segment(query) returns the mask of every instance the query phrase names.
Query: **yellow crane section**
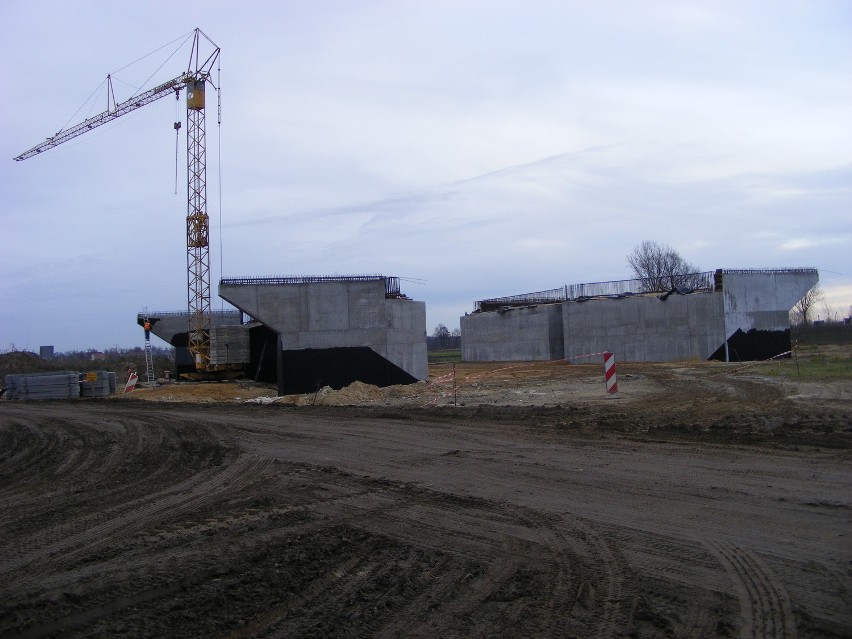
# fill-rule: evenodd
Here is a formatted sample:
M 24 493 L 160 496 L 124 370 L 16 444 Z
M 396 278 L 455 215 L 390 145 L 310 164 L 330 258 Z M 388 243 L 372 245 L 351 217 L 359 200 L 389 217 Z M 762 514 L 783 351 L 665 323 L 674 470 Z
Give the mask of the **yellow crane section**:
M 118 104 L 113 101 L 107 110 L 58 133 L 14 158 L 17 162 L 31 158 L 168 95 L 178 95 L 181 90 L 186 90 L 187 129 L 187 208 L 186 226 L 187 246 L 187 306 L 189 314 L 189 349 L 194 358 L 196 370 L 201 372 L 210 370 L 210 338 L 211 316 L 209 243 L 209 217 L 207 213 L 205 96 L 207 83 L 218 89 L 212 82 L 212 71 L 219 57 L 220 49 L 199 29 L 194 29 L 189 63 L 186 70 L 176 77 L 147 91 Z M 202 37 L 213 49 L 205 59 L 201 55 Z M 111 78 L 107 76 L 110 94 L 112 89 Z M 175 130 L 179 129 L 179 123 L 175 123 Z

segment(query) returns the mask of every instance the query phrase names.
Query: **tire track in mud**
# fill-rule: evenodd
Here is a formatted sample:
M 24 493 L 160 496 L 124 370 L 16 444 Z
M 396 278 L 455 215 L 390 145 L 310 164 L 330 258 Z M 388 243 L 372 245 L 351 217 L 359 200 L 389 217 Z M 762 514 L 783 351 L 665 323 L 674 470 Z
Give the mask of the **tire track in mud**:
M 350 484 L 351 494 L 316 503 L 308 509 L 323 517 L 390 539 L 401 546 L 443 556 L 436 568 L 411 577 L 406 594 L 393 604 L 404 609 L 404 618 L 409 620 L 429 616 L 437 609 L 448 622 L 438 626 L 449 632 L 459 618 L 474 614 L 500 588 L 510 581 L 515 573 L 515 562 L 499 559 L 505 542 L 504 537 L 483 536 L 474 526 L 492 530 L 510 525 L 509 518 L 499 513 L 495 514 L 491 504 L 442 493 L 438 498 L 440 505 L 434 504 L 435 494 L 408 486 L 359 478 L 352 478 L 343 482 Z M 391 621 L 380 627 L 379 636 L 399 636 L 412 630 L 409 624 L 398 625 Z M 372 631 L 365 636 L 375 636 Z
M 26 427 L 34 435 L 29 441 L 36 441 L 37 445 L 21 447 L 16 437 L 8 450 L 0 451 L 0 475 L 10 480 L 9 484 L 0 490 L 0 495 L 6 495 L 10 486 L 19 485 L 18 495 L 34 494 L 29 501 L 43 504 L 45 500 L 44 488 L 36 495 L 34 488 L 39 484 L 44 484 L 47 490 L 56 490 L 65 485 L 65 480 L 80 482 L 84 485 L 95 483 L 111 472 L 121 459 L 134 451 L 129 450 L 123 434 L 96 430 L 91 425 L 81 425 L 68 421 L 55 428 L 49 420 L 38 429 Z M 101 488 L 101 494 L 108 490 L 126 491 L 127 485 L 117 488 Z M 27 501 L 26 497 L 16 500 L 16 507 L 20 509 Z M 9 432 L 9 426 L 5 425 L 4 431 Z M 93 471 L 89 474 L 83 474 L 89 469 Z
M 722 611 L 725 607 L 723 594 L 727 585 L 726 573 L 720 571 L 718 559 L 701 543 L 688 538 L 602 523 L 598 530 L 610 543 L 617 546 L 637 578 L 635 594 L 638 598 L 640 614 L 656 619 L 658 626 L 663 625 L 676 637 L 703 637 L 717 634 L 716 623 L 728 624 L 727 618 L 722 618 Z M 713 608 L 717 609 L 714 617 L 709 611 Z
M 362 556 L 356 556 L 338 564 L 334 571 L 326 573 L 309 584 L 296 596 L 270 609 L 253 620 L 243 628 L 231 632 L 228 636 L 233 639 L 261 636 L 288 636 L 287 623 L 282 624 L 282 619 L 286 618 L 290 612 L 299 610 L 309 606 L 314 607 L 317 599 L 326 596 L 326 592 L 333 588 L 338 582 L 346 578 L 360 565 L 368 560 Z
M 411 633 L 411 621 L 431 618 L 430 631 L 439 634 L 457 634 L 463 630 L 462 619 L 476 618 L 481 612 L 482 607 L 492 603 L 497 592 L 511 582 L 516 575 L 517 562 L 495 555 L 496 547 L 502 548 L 504 544 L 490 539 L 486 542 L 495 549 L 482 548 L 483 539 L 477 539 L 464 528 L 426 525 L 421 517 L 433 519 L 437 523 L 446 518 L 446 512 L 429 510 L 427 515 L 420 508 L 421 504 L 402 504 L 398 503 L 370 513 L 367 519 L 362 516 L 351 519 L 350 524 L 375 535 L 392 539 L 399 545 L 442 557 L 439 564 L 411 580 L 411 591 L 399 602 L 402 624 L 391 621 L 382 627 L 376 636 L 393 637 Z M 412 517 L 412 510 L 419 511 Z M 489 624 L 490 632 L 495 631 Z
M 544 618 L 542 624 L 551 637 L 566 637 L 572 621 L 577 621 L 574 612 L 580 591 L 576 586 L 577 578 L 574 573 L 582 571 L 577 554 L 569 549 L 572 548 L 561 529 L 556 527 L 553 520 L 541 514 L 530 511 L 518 515 L 527 526 L 530 532 L 535 533 L 535 542 L 540 544 L 549 551 L 548 563 L 550 581 L 548 590 L 549 594 L 548 600 L 541 606 L 541 613 Z
M 351 492 L 320 500 L 305 509 L 335 523 L 342 523 L 368 532 L 371 536 L 390 539 L 401 546 L 439 557 L 436 564 L 407 578 L 407 589 L 393 601 L 394 609 L 400 608 L 405 613 L 397 617 L 409 620 L 398 625 L 391 619 L 356 632 L 354 636 L 400 636 L 411 632 L 410 620 L 427 616 L 436 609 L 451 615 L 463 613 L 479 605 L 479 598 L 486 598 L 502 581 L 491 581 L 489 577 L 511 577 L 505 565 L 490 565 L 487 576 L 480 574 L 480 567 L 495 559 L 489 552 L 478 552 L 464 535 L 454 539 L 455 544 L 451 543 L 444 528 L 425 525 L 421 519 L 422 512 L 412 517 L 412 512 L 430 500 L 423 498 L 424 491 L 384 481 L 355 477 L 343 477 L 340 482 Z M 464 593 L 477 593 L 475 605 L 469 604 L 467 596 L 460 600 L 460 584 L 464 584 Z M 442 510 L 437 512 L 431 511 L 428 519 L 438 522 L 446 518 L 446 512 Z M 470 501 L 450 495 L 447 500 L 454 503 Z M 461 553 L 456 545 L 460 543 L 465 549 Z M 287 636 L 277 632 L 274 636 Z
M 162 577 L 152 578 L 143 576 L 142 588 L 135 587 L 130 590 L 140 590 L 137 596 L 123 587 L 116 592 L 105 593 L 105 597 L 96 597 L 90 602 L 97 604 L 91 614 L 84 611 L 76 613 L 75 618 L 82 620 L 91 620 L 97 617 L 96 611 L 115 613 L 115 609 L 147 602 L 157 598 L 160 592 L 163 596 L 174 590 L 174 586 Z M 295 533 L 314 535 L 322 536 L 323 526 L 319 522 L 304 524 L 298 514 L 312 511 L 312 505 L 303 505 L 274 509 L 264 514 L 262 509 L 251 508 L 246 511 L 248 520 L 270 519 L 272 514 L 277 525 L 273 538 L 279 536 L 282 532 L 280 524 L 284 523 L 285 533 L 291 535 Z M 195 532 L 210 531 L 210 527 L 227 531 L 229 524 L 245 522 L 246 518 L 239 515 L 234 521 L 234 515 L 228 515 L 227 504 L 220 502 L 219 508 L 225 507 L 222 515 L 225 519 L 221 521 L 217 519 L 211 525 L 210 521 L 192 527 Z M 328 595 L 322 587 L 315 597 L 308 597 L 303 593 L 297 603 L 274 607 L 281 615 L 292 611 L 294 605 L 303 605 L 313 608 L 321 607 Z M 233 549 L 237 552 L 245 551 L 245 547 L 265 546 L 263 538 L 270 533 L 262 533 L 249 541 L 241 534 L 239 548 Z M 337 576 L 324 582 L 327 587 L 344 580 L 350 570 L 344 562 L 334 571 Z M 251 624 L 253 628 L 265 627 L 276 624 L 273 614 L 264 617 L 266 621 Z M 354 496 L 348 494 L 323 500 L 327 503 L 350 500 Z M 297 474 L 305 469 L 279 470 L 277 474 Z M 362 636 L 373 636 L 373 632 L 369 628 L 361 631 Z M 231 483 L 235 491 L 233 495 L 239 494 L 244 487 L 236 486 Z M 267 481 L 276 474 L 261 471 Z M 360 490 L 357 494 L 367 495 L 369 491 Z M 369 578 L 360 578 L 360 582 L 369 582 Z M 115 604 L 109 602 L 117 596 Z M 198 570 L 194 565 L 193 570 Z
M 446 433 L 406 423 L 374 428 L 341 415 L 324 415 L 301 422 L 287 411 L 261 412 L 145 410 L 141 416 L 121 408 L 116 419 L 94 419 L 82 404 L 66 422 L 48 418 L 40 442 L 24 431 L 14 431 L 42 461 L 15 479 L 19 498 L 8 500 L 14 519 L 36 507 L 39 495 L 58 482 L 87 487 L 86 492 L 58 491 L 46 503 L 69 521 L 44 519 L 31 531 L 0 526 L 23 553 L 0 556 L 0 571 L 6 571 L 7 558 L 24 559 L 0 587 L 0 635 L 17 632 L 32 636 L 133 636 L 141 627 L 152 636 L 324 636 L 379 637 L 496 636 L 588 637 L 797 636 L 789 598 L 767 565 L 788 584 L 796 583 L 790 574 L 823 575 L 803 560 L 793 574 L 782 565 L 788 556 L 756 542 L 756 534 L 731 535 L 742 546 L 695 538 L 725 533 L 697 524 L 683 525 L 665 513 L 628 522 L 631 513 L 612 497 L 614 510 L 582 507 L 596 495 L 594 482 L 567 481 L 557 473 L 562 435 L 533 433 L 522 453 L 541 462 L 533 466 L 505 450 L 514 447 L 516 429 L 484 422 L 467 431 L 462 420 L 447 421 Z M 841 611 L 840 595 L 826 587 L 805 603 L 799 585 L 790 587 L 799 612 L 817 611 L 798 632 L 842 626 L 842 611 L 827 621 L 822 610 Z M 410 473 L 404 466 L 423 437 L 423 457 L 477 443 L 468 460 Z M 738 526 L 742 501 L 713 499 L 712 519 L 726 516 L 725 528 Z M 613 473 L 611 492 L 626 502 L 647 489 L 647 482 L 623 481 Z M 689 499 L 676 493 L 666 503 L 677 513 Z M 684 469 L 707 472 L 688 460 L 693 450 L 681 454 Z M 628 456 L 639 477 L 648 465 Z M 796 548 L 821 562 L 828 554 Z M 99 431 L 82 436 L 91 420 Z M 839 574 L 836 588 L 848 583 L 848 575 Z M 397 434 L 389 445 L 384 431 Z M 740 607 L 749 623 L 739 623 Z
M 504 503 L 491 502 L 402 485 L 389 487 L 381 496 L 363 493 L 335 503 L 333 516 L 338 519 L 346 511 L 346 521 L 363 529 L 392 538 L 409 546 L 450 553 L 463 560 L 483 567 L 485 571 L 463 578 L 464 584 L 439 582 L 407 604 L 405 618 L 425 616 L 424 605 L 433 608 L 440 602 L 441 617 L 448 620 L 442 631 L 452 632 L 454 620 L 485 618 L 485 610 L 501 607 L 500 624 L 486 626 L 486 635 L 501 625 L 510 627 L 519 613 L 514 607 L 525 607 L 524 617 L 535 621 L 530 630 L 539 636 L 563 637 L 572 632 L 594 637 L 619 637 L 627 631 L 628 613 L 622 588 L 629 568 L 624 560 L 591 525 L 576 517 L 547 515 L 533 510 Z M 530 608 L 532 593 L 516 586 L 519 579 L 533 579 L 536 603 Z M 535 564 L 534 575 L 519 574 L 520 562 Z M 392 636 L 401 628 L 393 624 L 383 629 L 382 636 Z M 332 517 L 332 512 L 320 506 L 318 510 Z
M 57 624 L 66 629 L 101 621 L 101 617 L 110 617 L 120 610 L 156 601 L 199 584 L 221 573 L 220 556 L 197 550 L 184 560 L 159 543 L 150 549 L 135 544 L 132 539 L 159 522 L 186 514 L 197 515 L 220 503 L 231 494 L 249 489 L 264 477 L 264 470 L 272 461 L 244 455 L 233 464 L 212 475 L 202 474 L 150 497 L 148 501 L 134 500 L 135 508 L 81 535 L 74 536 L 65 544 L 52 546 L 47 549 L 53 556 L 29 565 L 19 566 L 0 590 L 17 596 L 7 599 L 6 612 L 17 610 L 19 632 L 32 637 L 54 634 Z M 20 595 L 37 586 L 43 591 L 64 593 L 59 601 L 49 597 L 47 610 L 54 610 L 53 616 L 28 617 L 27 606 L 21 608 L 19 603 L 8 609 L 10 600 L 20 601 Z M 163 568 L 151 568 L 151 551 L 162 557 Z M 183 540 L 196 544 L 203 543 L 191 531 Z M 118 571 L 113 557 L 127 557 Z M 141 559 L 134 570 L 134 558 L 148 553 L 148 560 Z M 33 554 L 40 555 L 46 549 L 39 549 Z M 100 553 L 102 547 L 108 555 Z
M 741 630 L 741 638 L 746 639 L 795 639 L 797 635 L 789 597 L 784 587 L 755 554 L 730 542 L 718 540 L 704 540 L 707 546 L 720 561 L 737 587 L 744 624 Z
M 56 424 L 53 419 L 47 420 L 43 427 L 26 423 L 14 418 L 2 421 L 2 449 L 0 453 L 0 509 L 5 515 L 0 521 L 0 563 L 8 556 L 22 553 L 30 542 L 29 538 L 43 529 L 45 525 L 58 519 L 53 500 L 69 491 L 65 482 L 70 475 L 57 476 L 57 470 L 62 469 L 72 474 L 78 474 L 76 470 L 94 462 L 96 455 L 92 454 L 84 440 L 68 429 L 65 424 Z
M 120 514 L 105 510 L 106 521 L 64 539 L 36 549 L 13 559 L 8 559 L 0 563 L 0 575 L 8 575 L 7 587 L 13 586 L 20 589 L 26 589 L 36 584 L 47 575 L 55 572 L 62 566 L 72 565 L 75 560 L 107 543 L 115 546 L 122 539 L 151 526 L 162 519 L 175 517 L 186 511 L 197 510 L 216 502 L 223 493 L 241 489 L 251 483 L 258 481 L 262 472 L 272 461 L 242 456 L 232 464 L 217 472 L 200 473 L 180 483 L 146 497 L 123 504 L 116 508 L 126 512 Z
M 4 442 L 5 448 L 2 452 L 2 461 L 0 461 L 0 475 L 3 479 L 4 486 L 0 495 L 6 492 L 9 487 L 24 484 L 24 477 L 37 470 L 41 470 L 41 466 L 57 448 L 58 438 L 53 432 L 45 433 L 45 428 L 37 428 L 23 421 L 14 420 L 3 429 L 7 435 L 8 443 Z
M 625 610 L 627 603 L 623 593 L 624 582 L 629 572 L 629 567 L 619 552 L 589 523 L 573 515 L 570 519 L 563 517 L 573 533 L 572 540 L 580 540 L 589 558 L 586 563 L 591 565 L 595 579 L 602 594 L 599 598 L 600 606 L 594 610 L 594 628 L 589 635 L 603 638 L 624 636 L 628 630 L 628 615 Z
M 138 496 L 136 503 L 156 499 L 174 489 L 168 486 L 163 493 L 156 490 L 157 486 L 176 484 L 178 478 L 185 477 L 209 466 L 211 461 L 211 443 L 217 441 L 212 432 L 193 423 L 186 424 L 186 433 L 178 427 L 166 429 L 156 419 L 142 418 L 126 425 L 116 420 L 95 419 L 81 423 L 73 412 L 66 422 L 57 422 L 53 416 L 54 407 L 47 407 L 44 428 L 30 429 L 38 442 L 62 441 L 67 447 L 45 463 L 32 463 L 32 459 L 42 460 L 46 454 L 36 446 L 30 446 L 25 450 L 30 463 L 16 475 L 17 490 L 0 498 L 0 505 L 7 504 L 14 516 L 0 525 L 4 539 L 14 539 L 14 545 L 0 544 L 0 573 L 7 564 L 20 565 L 21 558 L 54 546 L 65 547 L 86 530 L 101 530 L 105 520 L 134 505 L 131 498 Z M 67 513 L 77 515 L 56 521 L 53 501 L 62 499 Z M 190 458 L 183 454 L 182 442 L 192 441 Z M 91 509 L 92 500 L 106 505 Z M 42 450 L 56 447 L 41 445 Z M 10 429 L 4 424 L 4 433 Z
M 324 527 L 321 522 L 309 521 L 288 510 L 270 513 L 253 507 L 234 513 L 225 506 L 221 518 L 210 524 L 210 520 L 183 519 L 166 539 L 160 534 L 152 546 L 144 542 L 127 547 L 119 545 L 121 560 L 120 568 L 110 557 L 73 567 L 73 572 L 57 572 L 44 583 L 62 595 L 58 602 L 51 596 L 36 618 L 26 619 L 27 607 L 18 613 L 17 631 L 20 636 L 36 638 L 55 634 L 61 628 L 63 636 L 78 637 L 122 635 L 137 636 L 135 628 L 152 626 L 149 615 L 175 610 L 189 593 L 210 588 L 211 584 L 232 580 L 246 565 L 256 565 L 251 555 L 283 535 L 302 535 L 309 539 L 323 535 Z M 274 518 L 275 528 L 273 533 L 253 525 Z M 160 636 L 171 636 L 176 631 L 166 623 L 160 623 Z M 140 532 L 136 538 L 142 540 L 152 537 L 150 533 Z M 237 489 L 251 493 L 252 483 Z M 201 631 L 195 628 L 188 635 L 198 636 Z M 216 508 L 224 506 L 221 500 Z M 4 629 L 0 623 L 0 636 Z
M 75 447 L 70 451 L 62 462 L 53 472 L 53 476 L 60 480 L 66 477 L 72 477 L 77 474 L 81 474 L 93 466 L 96 460 L 96 457 L 92 446 L 88 446 L 86 441 L 77 441 Z

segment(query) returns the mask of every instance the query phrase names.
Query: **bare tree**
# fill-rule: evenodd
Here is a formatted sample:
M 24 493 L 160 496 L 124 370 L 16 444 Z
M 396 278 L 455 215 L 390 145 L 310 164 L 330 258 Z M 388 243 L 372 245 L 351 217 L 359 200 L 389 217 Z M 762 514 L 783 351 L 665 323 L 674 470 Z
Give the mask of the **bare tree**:
M 824 299 L 824 295 L 819 285 L 820 284 L 816 284 L 796 303 L 790 313 L 792 323 L 806 326 L 811 324 L 813 311 L 818 303 Z
M 642 281 L 643 290 L 648 292 L 663 291 L 668 291 L 678 288 L 695 288 L 698 280 L 695 276 L 698 272 L 698 268 L 688 262 L 674 249 L 667 244 L 646 240 L 637 245 L 627 257 L 627 261 L 637 279 Z
M 446 326 L 440 323 L 436 327 L 433 336 L 437 341 L 440 348 L 446 348 L 447 341 L 451 334 L 449 330 Z
M 822 318 L 823 316 L 826 322 L 832 322 L 836 320 L 838 316 L 837 311 L 833 308 L 828 300 L 823 296 L 820 307 Z

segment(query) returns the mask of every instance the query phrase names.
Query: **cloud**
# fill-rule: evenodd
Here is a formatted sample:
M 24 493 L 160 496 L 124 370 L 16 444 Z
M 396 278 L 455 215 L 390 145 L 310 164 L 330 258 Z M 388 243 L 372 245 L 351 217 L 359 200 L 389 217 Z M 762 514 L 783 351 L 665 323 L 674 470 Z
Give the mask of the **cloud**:
M 829 238 L 797 238 L 789 240 L 780 245 L 779 249 L 783 251 L 793 251 L 816 248 L 821 246 L 840 245 L 844 245 L 849 246 L 852 238 L 846 237 L 833 237 Z
M 723 6 L 713 2 L 540 2 L 520 8 L 516 2 L 404 3 L 370 0 L 359 4 L 256 3 L 251 10 L 218 1 L 206 6 L 203 30 L 222 47 L 222 125 L 208 112 L 208 204 L 213 230 L 213 287 L 221 269 L 225 275 L 383 273 L 427 280 L 405 292 L 427 301 L 427 322 L 453 328 L 476 299 L 629 276 L 624 257 L 643 238 L 667 242 L 702 268 L 812 265 L 833 274 L 832 286 L 848 284 L 852 199 L 852 60 L 848 51 L 848 3 L 757 2 Z M 0 146 L 8 160 L 0 165 L 0 272 L 4 294 L 0 341 L 40 343 L 56 330 L 77 348 L 138 341 L 135 313 L 143 306 L 177 310 L 186 304 L 184 141 L 178 151 L 178 195 L 175 191 L 175 100 L 165 99 L 40 157 L 17 164 L 9 159 L 59 128 L 107 73 L 196 25 L 194 6 L 170 6 L 168 23 L 145 6 L 92 1 L 83 5 L 0 3 L 0 33 L 7 50 L 0 67 Z M 31 319 L 69 313 L 81 319 L 73 329 Z

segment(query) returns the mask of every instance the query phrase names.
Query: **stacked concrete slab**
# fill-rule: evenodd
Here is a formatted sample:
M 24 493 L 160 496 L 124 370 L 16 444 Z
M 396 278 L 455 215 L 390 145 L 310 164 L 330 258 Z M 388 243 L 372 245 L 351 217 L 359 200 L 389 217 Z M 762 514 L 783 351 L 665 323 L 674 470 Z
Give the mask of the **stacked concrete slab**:
M 619 294 L 577 298 L 532 305 L 521 296 L 508 297 L 503 307 L 495 299 L 479 305 L 490 310 L 461 317 L 462 351 L 464 361 L 544 360 L 568 358 L 607 350 L 616 353 L 621 361 L 667 361 L 697 359 L 745 360 L 771 357 L 790 349 L 788 312 L 819 281 L 816 269 L 781 269 L 739 270 L 721 269 L 705 275 L 708 286 L 700 290 L 643 293 L 640 284 L 635 287 L 636 293 L 625 292 L 624 282 L 613 283 Z M 557 291 L 583 290 L 583 286 L 577 285 Z
M 5 376 L 5 381 L 8 399 L 15 400 L 55 399 L 76 398 L 80 396 L 80 388 L 79 373 L 67 371 L 57 372 L 26 374 L 9 374 Z
M 298 368 L 312 368 L 317 384 L 333 378 L 339 383 L 359 379 L 358 368 L 366 358 L 378 357 L 369 364 L 370 369 L 385 368 L 389 382 L 426 380 L 428 376 L 426 345 L 425 303 L 412 300 L 398 292 L 398 279 L 382 276 L 335 276 L 327 277 L 239 278 L 223 279 L 219 285 L 219 295 L 278 335 L 280 350 L 290 362 L 298 362 Z M 345 373 L 348 366 L 353 371 L 350 376 Z M 330 366 L 344 370 L 331 371 Z M 298 376 L 301 372 L 294 370 L 292 374 Z M 361 380 L 377 383 L 375 379 Z
M 70 371 L 21 374 L 10 374 L 5 376 L 5 384 L 7 388 L 7 398 L 21 400 L 54 399 L 63 399 L 83 397 L 104 397 L 115 393 L 116 387 L 116 376 L 115 372 L 101 371 L 82 373 Z
M 80 397 L 101 397 L 108 396 L 116 392 L 116 375 L 114 372 L 102 371 L 97 371 L 90 373 L 84 373 L 80 375 Z
M 229 366 L 235 364 L 244 364 L 249 362 L 250 356 L 249 330 L 243 325 L 214 325 L 210 332 L 210 363 L 215 366 Z

